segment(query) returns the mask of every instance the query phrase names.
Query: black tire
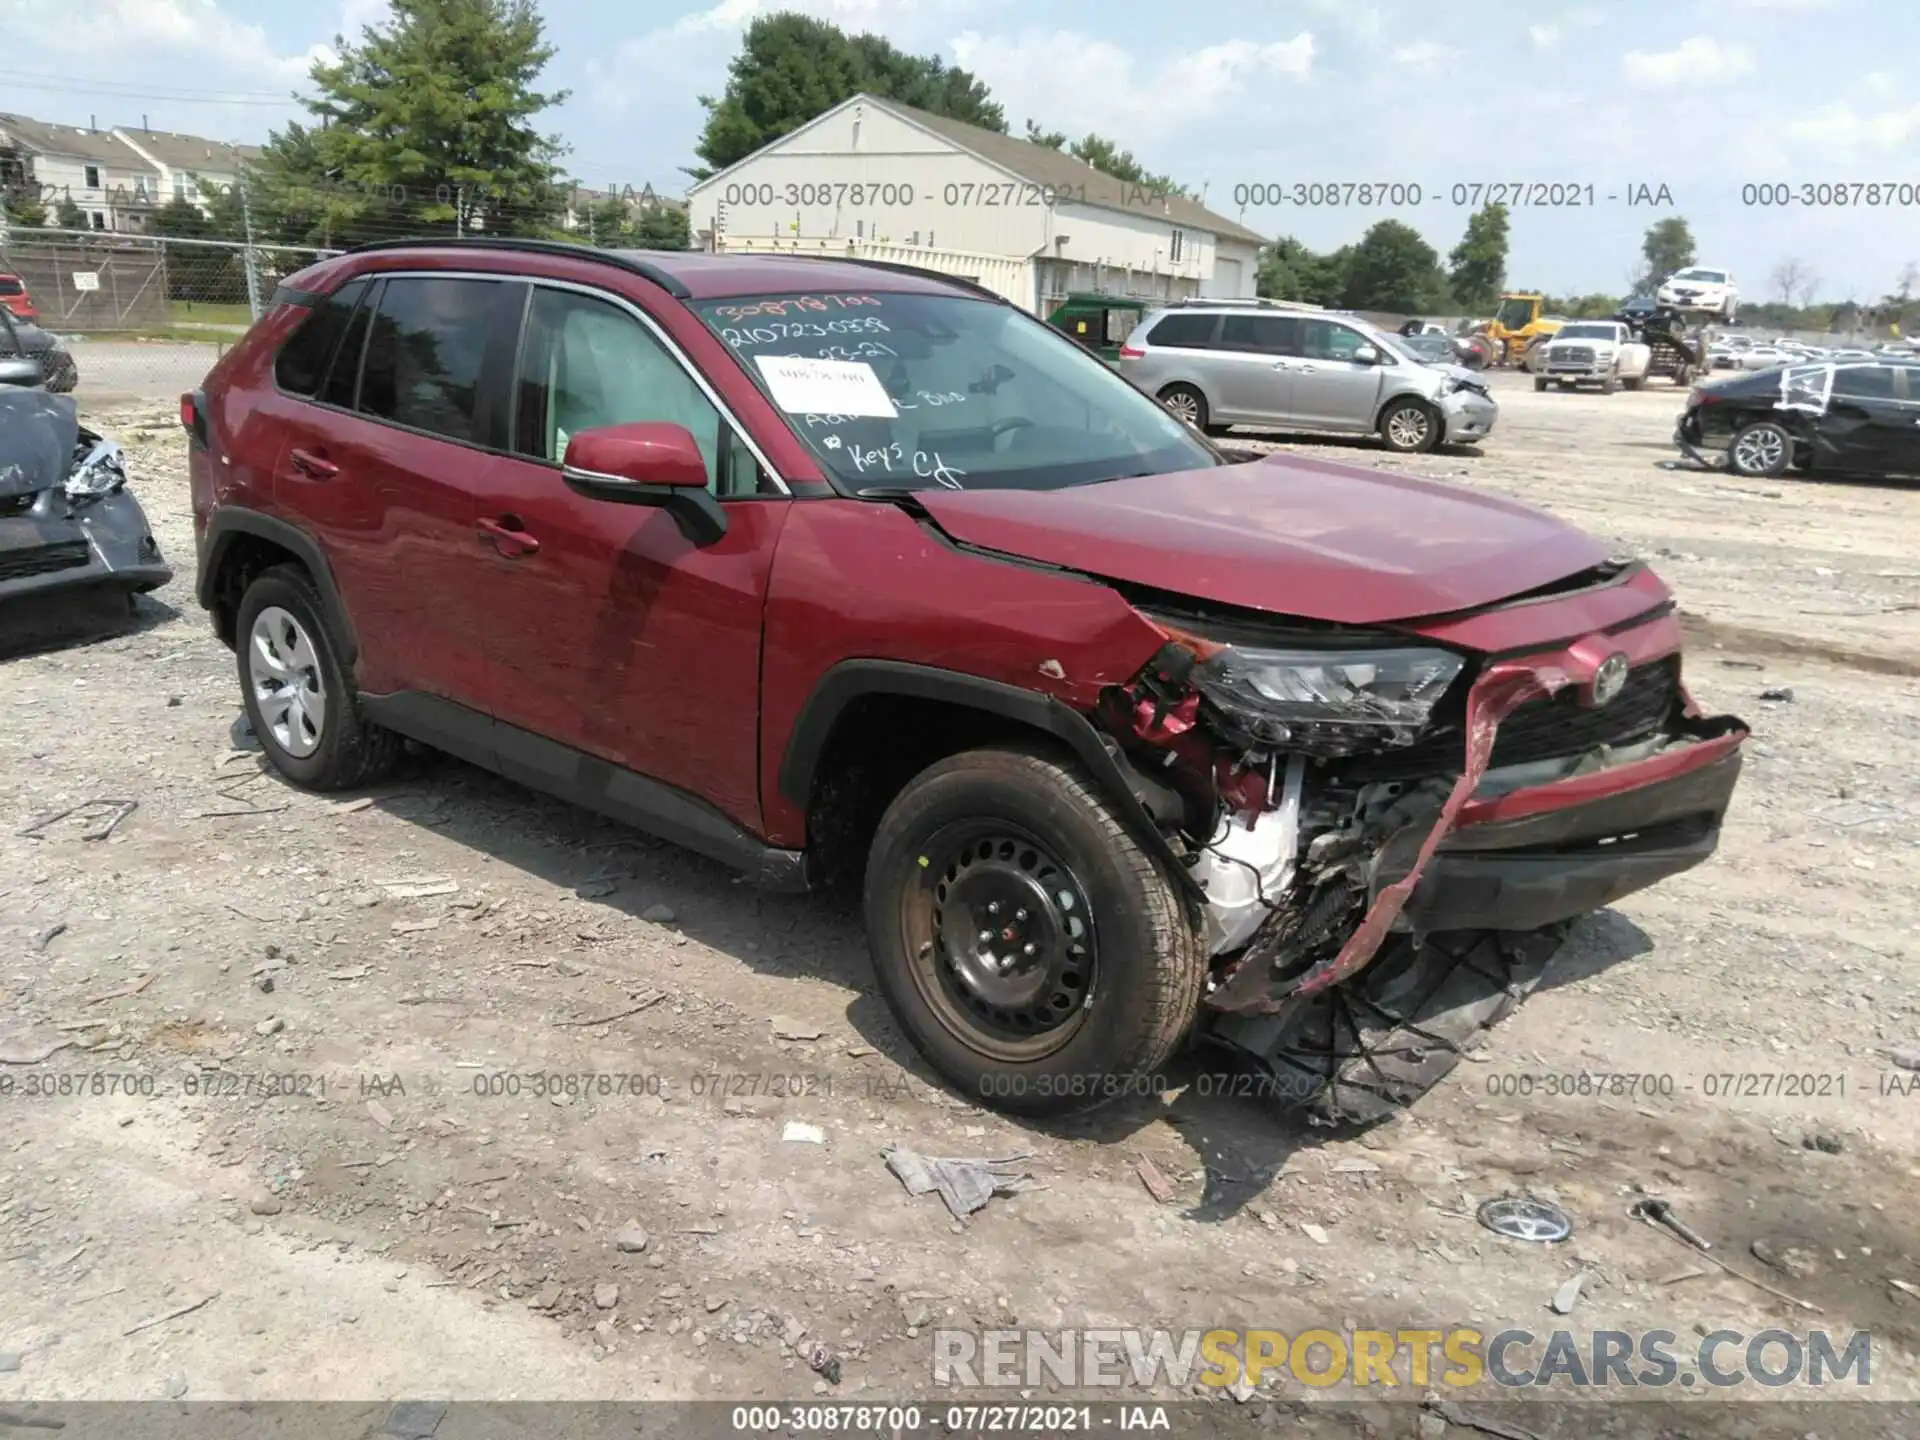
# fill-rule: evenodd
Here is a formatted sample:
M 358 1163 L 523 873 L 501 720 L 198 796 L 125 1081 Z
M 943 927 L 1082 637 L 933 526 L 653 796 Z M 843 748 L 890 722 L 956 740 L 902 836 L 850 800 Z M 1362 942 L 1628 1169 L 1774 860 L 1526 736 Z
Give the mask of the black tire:
M 1728 465 L 1735 473 L 1751 478 L 1774 478 L 1785 472 L 1791 462 L 1795 447 L 1793 437 L 1777 421 L 1759 420 L 1740 427 L 1733 436 L 1728 451 Z
M 1378 428 L 1384 448 L 1395 453 L 1422 453 L 1430 451 L 1441 441 L 1445 423 L 1433 406 L 1418 398 L 1402 397 L 1389 402 L 1379 415 Z M 1422 418 L 1417 426 L 1412 418 L 1415 414 Z
M 1617 392 L 1619 385 L 1618 377 L 1611 373 L 1602 380 L 1599 388 L 1602 395 L 1611 395 Z
M 250 726 L 275 770 L 302 788 L 323 791 L 350 789 L 373 783 L 391 771 L 403 751 L 402 737 L 362 718 L 352 680 L 339 662 L 337 644 L 326 623 L 321 599 L 306 571 L 297 565 L 282 565 L 265 571 L 253 579 L 242 596 L 236 615 L 235 646 L 243 703 Z M 256 619 L 270 606 L 289 612 L 310 637 L 327 703 L 317 748 L 306 756 L 296 755 L 281 745 L 263 719 L 250 670 L 250 651 Z
M 1197 388 L 1189 384 L 1179 383 L 1162 388 L 1157 397 L 1164 406 L 1177 416 L 1188 421 L 1204 433 L 1208 431 L 1210 423 L 1210 412 L 1206 399 Z M 1182 413 L 1185 406 L 1191 406 L 1191 413 Z
M 899 792 L 880 822 L 869 855 L 865 885 L 866 929 L 880 987 L 897 1018 L 933 1066 L 970 1099 L 1003 1111 L 1026 1116 L 1070 1115 L 1145 1089 L 1192 1029 L 1207 971 L 1206 950 L 1168 876 L 1128 831 L 1094 783 L 1066 759 L 1036 748 L 988 748 L 962 752 L 930 766 Z M 1008 893 L 1045 895 L 1046 909 L 1017 936 L 1006 909 L 997 912 L 1009 950 L 1030 934 L 1041 944 L 1047 1024 L 1022 1023 L 1015 1012 L 991 1010 L 961 978 L 985 915 L 984 897 Z M 1063 923 L 1083 909 L 1088 919 L 1076 935 Z M 1081 898 L 1062 908 L 1054 900 L 1062 891 Z
M 1369 1124 L 1413 1104 L 1452 1070 L 1478 1034 L 1502 1022 L 1533 991 L 1567 931 L 1562 926 L 1531 932 L 1467 931 L 1432 935 L 1419 945 L 1409 936 L 1392 936 L 1371 964 L 1349 982 L 1309 1001 L 1289 1021 L 1264 1058 L 1281 1093 L 1298 1097 L 1312 1119 L 1324 1124 Z
M 45 387 L 49 392 L 62 394 L 71 392 L 77 387 L 77 367 L 71 356 L 59 351 L 49 359 L 46 365 Z
M 1533 382 L 1535 392 L 1544 392 L 1548 390 L 1550 382 L 1546 377 L 1536 376 Z
M 1636 392 L 1642 388 L 1644 377 L 1622 377 L 1621 387 L 1630 392 Z

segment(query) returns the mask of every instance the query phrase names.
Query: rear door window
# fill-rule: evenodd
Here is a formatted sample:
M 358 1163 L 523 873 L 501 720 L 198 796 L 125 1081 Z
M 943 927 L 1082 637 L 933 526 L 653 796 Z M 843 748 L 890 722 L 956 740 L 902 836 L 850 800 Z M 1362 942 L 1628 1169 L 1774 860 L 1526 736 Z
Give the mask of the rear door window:
M 323 383 L 330 363 L 357 304 L 368 287 L 366 279 L 355 279 L 316 303 L 308 317 L 283 344 L 275 360 L 275 380 L 281 389 L 292 395 L 307 397 L 315 395 Z
M 1173 314 L 1164 317 L 1156 323 L 1147 338 L 1154 346 L 1199 349 L 1210 348 L 1220 319 L 1216 314 Z
M 1223 318 L 1219 342 L 1221 348 L 1269 355 L 1295 355 L 1300 353 L 1300 321 L 1296 318 L 1265 315 L 1228 315 Z
M 1836 371 L 1832 394 L 1859 398 L 1895 399 L 1894 379 L 1891 367 L 1875 366 L 1843 366 Z
M 1358 331 L 1348 326 L 1327 320 L 1308 320 L 1303 322 L 1303 353 L 1306 358 L 1335 361 L 1349 361 L 1361 346 L 1370 342 Z
M 371 417 L 464 442 L 475 442 L 482 367 L 495 315 L 511 287 L 503 281 L 422 276 L 388 277 L 372 318 L 361 373 L 357 409 Z

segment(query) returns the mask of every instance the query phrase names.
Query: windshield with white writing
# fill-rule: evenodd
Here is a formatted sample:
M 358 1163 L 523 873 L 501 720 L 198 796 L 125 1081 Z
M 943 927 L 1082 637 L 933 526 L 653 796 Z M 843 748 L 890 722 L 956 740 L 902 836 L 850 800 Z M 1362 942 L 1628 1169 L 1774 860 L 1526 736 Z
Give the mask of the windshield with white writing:
M 881 495 L 903 489 L 1047 489 L 1214 466 L 1225 461 L 1158 405 L 1088 352 L 1011 306 L 956 296 L 880 292 L 797 294 L 697 302 L 692 307 L 733 353 L 809 446 L 830 478 L 848 493 Z

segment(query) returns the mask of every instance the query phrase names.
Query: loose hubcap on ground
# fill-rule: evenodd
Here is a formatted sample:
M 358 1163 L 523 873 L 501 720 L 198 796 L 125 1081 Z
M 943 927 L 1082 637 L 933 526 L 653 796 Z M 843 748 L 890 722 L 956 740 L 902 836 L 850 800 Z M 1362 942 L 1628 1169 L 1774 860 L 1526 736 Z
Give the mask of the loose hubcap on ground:
M 929 872 L 932 926 L 927 954 L 937 995 L 930 995 L 950 1025 L 957 1023 L 970 1043 L 984 1049 L 1052 1050 L 1076 1029 L 1092 984 L 1094 960 L 1090 915 L 1082 886 L 1064 866 L 1027 838 L 999 833 L 969 836 L 941 850 L 947 861 Z
M 289 754 L 299 759 L 311 755 L 321 743 L 326 713 L 326 695 L 314 642 L 291 612 L 279 607 L 267 607 L 256 617 L 249 636 L 248 669 L 258 714 L 274 741 Z

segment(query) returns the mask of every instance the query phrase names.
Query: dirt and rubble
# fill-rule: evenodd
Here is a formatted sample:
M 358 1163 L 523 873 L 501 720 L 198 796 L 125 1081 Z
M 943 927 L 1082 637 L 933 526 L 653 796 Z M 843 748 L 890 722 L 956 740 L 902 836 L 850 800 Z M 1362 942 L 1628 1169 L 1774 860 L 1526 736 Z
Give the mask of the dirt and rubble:
M 236 669 L 195 604 L 184 442 L 168 410 L 94 411 L 89 421 L 125 442 L 129 473 L 179 574 L 132 617 L 106 610 L 20 637 L 0 676 L 0 1291 L 0 1400 L 306 1398 L 891 1398 L 931 1395 L 931 1331 L 940 1328 L 1498 1328 L 1873 1333 L 1872 1397 L 1920 1398 L 1920 625 L 1920 487 L 1767 482 L 1662 467 L 1680 396 L 1664 386 L 1613 396 L 1541 393 L 1500 375 L 1501 426 L 1481 451 L 1396 459 L 1343 443 L 1303 448 L 1514 493 L 1654 561 L 1678 592 L 1692 636 L 1687 681 L 1706 707 L 1746 716 L 1756 735 L 1717 859 L 1582 923 L 1531 1000 L 1411 1113 L 1358 1136 L 1312 1131 L 1201 1056 L 1176 1065 L 1167 1091 L 1055 1127 L 1016 1123 L 944 1090 L 892 1025 L 873 987 L 856 913 L 836 901 L 759 894 L 719 867 L 449 760 L 422 756 L 377 791 L 325 798 L 285 787 L 235 737 Z M 1010 1159 L 1022 1181 L 963 1220 L 889 1173 L 890 1146 L 929 1156 Z M 1471 1218 L 1479 1201 L 1514 1192 L 1557 1201 L 1578 1229 L 1553 1248 L 1497 1239 Z M 1646 1193 L 1665 1197 L 1751 1285 L 1628 1213 Z M 1407 1406 L 1353 1421 L 1385 1434 L 1465 1433 Z

